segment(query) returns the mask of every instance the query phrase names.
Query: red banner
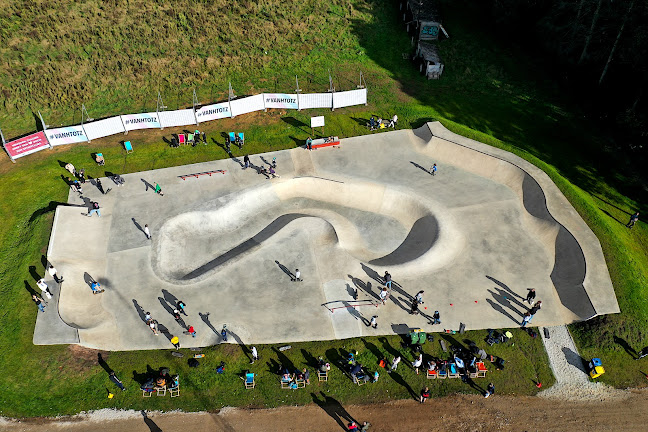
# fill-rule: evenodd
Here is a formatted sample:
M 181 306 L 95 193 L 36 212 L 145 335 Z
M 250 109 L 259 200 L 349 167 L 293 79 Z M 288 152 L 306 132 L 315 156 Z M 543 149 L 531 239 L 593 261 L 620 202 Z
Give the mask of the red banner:
M 36 152 L 49 147 L 47 139 L 44 132 L 37 132 L 16 140 L 6 143 L 5 148 L 10 157 L 14 159 Z

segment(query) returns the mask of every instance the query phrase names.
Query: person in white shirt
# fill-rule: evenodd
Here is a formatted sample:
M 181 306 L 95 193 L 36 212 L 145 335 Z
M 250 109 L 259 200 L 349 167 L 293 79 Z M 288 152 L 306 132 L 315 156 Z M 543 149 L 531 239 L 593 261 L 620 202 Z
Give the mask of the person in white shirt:
M 297 270 L 296 268 L 294 278 L 293 277 L 292 281 L 302 281 L 301 276 L 301 274 L 298 268 Z
M 151 237 L 150 230 L 147 224 L 145 224 L 144 231 L 145 234 L 148 240 L 149 239 L 150 241 Z
M 63 277 L 58 278 L 57 271 L 53 266 L 54 265 L 49 265 L 48 270 L 48 272 L 53 279 L 58 283 L 62 283 L 63 281 Z
M 43 292 L 47 297 L 49 299 L 53 298 L 52 297 L 52 293 L 51 293 L 47 284 L 44 279 L 41 278 L 41 279 L 37 281 L 37 285 Z

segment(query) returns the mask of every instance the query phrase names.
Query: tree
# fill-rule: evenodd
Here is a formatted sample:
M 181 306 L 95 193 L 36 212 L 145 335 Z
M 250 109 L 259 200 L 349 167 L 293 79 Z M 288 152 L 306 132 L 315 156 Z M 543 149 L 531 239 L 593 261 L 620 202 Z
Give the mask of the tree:
M 595 11 L 593 16 L 590 28 L 586 37 L 585 44 L 583 50 L 577 64 L 581 64 L 586 56 L 589 45 L 590 44 L 593 32 L 599 17 L 600 10 L 603 0 L 599 0 Z
M 625 15 L 623 19 L 622 24 L 619 29 L 616 39 L 613 45 L 601 75 L 598 84 L 600 86 L 607 72 L 612 60 L 616 50 L 619 42 L 621 38 L 629 16 L 632 9 L 634 5 L 634 0 L 632 0 Z

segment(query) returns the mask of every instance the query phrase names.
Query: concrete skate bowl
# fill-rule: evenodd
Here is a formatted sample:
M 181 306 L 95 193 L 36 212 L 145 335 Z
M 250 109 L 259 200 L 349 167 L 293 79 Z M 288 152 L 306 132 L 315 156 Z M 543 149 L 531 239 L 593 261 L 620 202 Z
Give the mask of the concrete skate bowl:
M 574 320 L 588 319 L 600 313 L 611 313 L 615 310 L 597 312 L 585 287 L 588 276 L 588 268 L 583 248 L 570 231 L 553 217 L 543 189 L 534 177 L 514 163 L 489 152 L 498 150 L 452 133 L 437 123 L 432 123 L 419 128 L 431 130 L 430 134 L 424 130 L 414 134 L 422 139 L 430 136 L 429 141 L 421 145 L 421 151 L 431 156 L 437 161 L 460 167 L 462 169 L 505 185 L 514 191 L 519 197 L 523 206 L 522 221 L 527 231 L 538 239 L 554 262 L 551 278 L 562 304 L 575 315 Z M 552 182 L 554 203 L 558 193 L 565 204 L 569 205 Z M 589 230 L 582 220 L 577 220 L 570 214 L 572 220 L 568 220 L 572 226 L 582 224 Z M 601 254 L 592 253 L 593 259 L 600 259 L 605 264 Z M 605 271 L 606 278 L 610 286 L 609 277 Z M 610 294 L 614 297 L 614 291 L 610 288 Z M 514 158 L 510 153 L 502 152 Z M 616 298 L 612 301 L 616 306 Z
M 207 278 L 224 265 L 228 265 L 274 241 L 285 230 L 302 218 L 318 218 L 324 220 L 330 228 L 329 235 L 324 236 L 331 246 L 340 249 L 354 259 L 377 267 L 404 268 L 411 272 L 435 270 L 449 263 L 464 245 L 453 223 L 441 205 L 406 192 L 375 183 L 343 182 L 312 177 L 301 177 L 265 185 L 212 202 L 201 204 L 200 210 L 189 211 L 167 221 L 161 229 L 159 242 L 153 257 L 153 265 L 162 279 L 177 284 L 191 284 Z

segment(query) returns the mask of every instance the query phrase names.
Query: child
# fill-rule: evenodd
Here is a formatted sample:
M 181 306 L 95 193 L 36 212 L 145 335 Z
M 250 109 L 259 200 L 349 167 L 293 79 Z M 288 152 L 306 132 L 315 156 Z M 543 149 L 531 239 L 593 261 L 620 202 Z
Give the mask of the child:
M 156 193 L 161 196 L 165 196 L 164 195 L 162 191 L 161 186 L 157 183 L 155 183 L 155 193 Z

